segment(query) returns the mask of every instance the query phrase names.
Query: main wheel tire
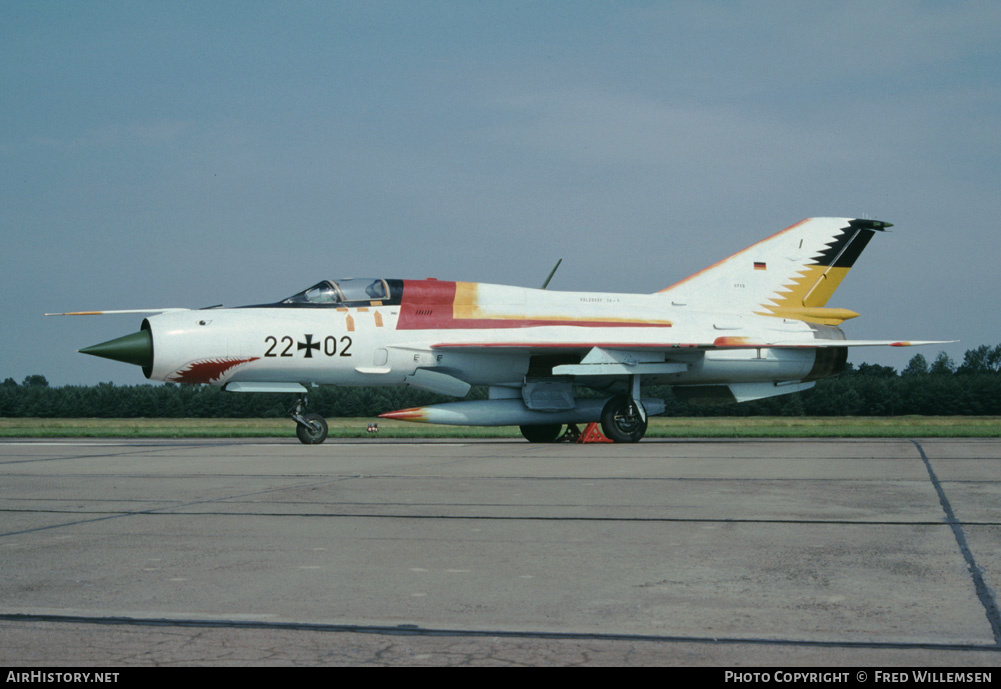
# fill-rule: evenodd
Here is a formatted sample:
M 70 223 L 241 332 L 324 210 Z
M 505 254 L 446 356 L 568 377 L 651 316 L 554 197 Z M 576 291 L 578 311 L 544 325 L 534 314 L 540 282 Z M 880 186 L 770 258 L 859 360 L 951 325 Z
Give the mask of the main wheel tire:
M 647 421 L 641 417 L 635 405 L 626 396 L 617 396 L 608 401 L 603 409 L 601 417 L 602 430 L 604 435 L 615 442 L 638 442 L 644 435 L 647 428 Z
M 542 425 L 524 425 L 520 426 L 521 433 L 529 442 L 536 443 L 551 443 L 556 441 L 559 437 L 563 429 L 563 424 L 544 424 Z
M 302 416 L 308 423 L 308 425 L 297 424 L 296 432 L 299 439 L 303 444 L 320 444 L 327 438 L 328 432 L 328 425 L 324 418 L 318 414 L 308 413 Z

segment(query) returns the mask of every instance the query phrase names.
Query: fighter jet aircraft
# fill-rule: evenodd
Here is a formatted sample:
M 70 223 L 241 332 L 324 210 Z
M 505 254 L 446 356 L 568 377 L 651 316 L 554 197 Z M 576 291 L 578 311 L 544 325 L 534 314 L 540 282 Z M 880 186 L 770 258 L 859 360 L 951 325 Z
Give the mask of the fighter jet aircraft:
M 217 385 L 230 392 L 294 393 L 300 396 L 290 413 L 303 444 L 321 443 L 328 434 L 324 418 L 305 409 L 308 389 L 322 385 L 405 385 L 463 398 L 473 385 L 488 386 L 488 398 L 387 412 L 384 418 L 457 425 L 519 425 L 526 440 L 551 443 L 560 436 L 564 425 L 600 421 L 605 435 L 616 442 L 636 442 L 644 436 L 649 416 L 664 413 L 664 400 L 641 397 L 643 385 L 669 385 L 683 399 L 741 402 L 801 391 L 845 368 L 848 347 L 934 344 L 893 340 L 848 340 L 838 325 L 859 314 L 846 309 L 826 307 L 829 299 L 873 236 L 892 224 L 868 219 L 812 218 L 800 222 L 654 294 L 564 292 L 483 283 L 373 278 L 325 280 L 279 302 L 233 308 L 128 310 L 46 315 L 148 313 L 138 332 L 79 351 L 140 366 L 148 380 Z M 577 395 L 583 388 L 599 392 L 599 397 Z

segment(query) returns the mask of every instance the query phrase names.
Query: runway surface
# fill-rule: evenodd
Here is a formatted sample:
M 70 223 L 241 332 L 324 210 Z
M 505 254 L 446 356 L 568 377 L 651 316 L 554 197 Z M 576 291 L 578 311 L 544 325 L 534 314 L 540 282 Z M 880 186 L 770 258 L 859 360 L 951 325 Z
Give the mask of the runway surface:
M 304 446 L 292 441 L 1 441 L 0 450 L 0 663 L 6 665 L 655 665 L 911 665 L 996 666 L 1001 660 L 1001 622 L 996 594 L 1001 568 L 1001 439 L 645 441 L 634 445 L 538 445 L 512 441 L 434 442 L 355 441 Z

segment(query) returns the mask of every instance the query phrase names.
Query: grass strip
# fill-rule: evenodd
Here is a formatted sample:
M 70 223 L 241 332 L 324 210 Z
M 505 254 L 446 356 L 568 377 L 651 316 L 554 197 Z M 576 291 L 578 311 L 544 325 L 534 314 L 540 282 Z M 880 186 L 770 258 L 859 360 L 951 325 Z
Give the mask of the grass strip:
M 650 438 L 785 438 L 830 437 L 886 438 L 903 437 L 1001 437 L 1001 417 L 951 416 L 947 417 L 903 416 L 899 417 L 720 417 L 652 418 L 646 436 Z M 295 426 L 291 420 L 282 418 L 250 419 L 191 419 L 137 418 L 123 419 L 65 418 L 51 419 L 29 418 L 0 418 L 0 437 L 31 437 L 35 438 L 82 437 L 157 438 L 295 437 Z M 522 438 L 517 427 L 465 427 L 419 424 L 379 419 L 379 434 L 370 434 L 366 430 L 371 420 L 366 418 L 327 419 L 331 438 L 442 438 L 447 439 Z

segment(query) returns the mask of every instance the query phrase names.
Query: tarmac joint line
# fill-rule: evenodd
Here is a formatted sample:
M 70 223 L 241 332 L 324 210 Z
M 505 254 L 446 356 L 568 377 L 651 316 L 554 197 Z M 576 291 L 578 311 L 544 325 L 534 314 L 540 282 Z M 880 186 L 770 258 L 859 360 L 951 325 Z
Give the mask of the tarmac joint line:
M 977 564 L 966 538 L 962 523 L 956 517 L 951 505 L 926 453 L 920 443 L 912 439 L 911 441 L 918 451 L 924 463 L 932 483 L 939 497 L 940 503 L 946 516 L 946 522 L 950 527 L 969 570 L 979 599 L 984 608 L 995 639 L 995 645 L 1001 648 L 1001 614 L 992 590 L 985 581 L 982 570 Z

